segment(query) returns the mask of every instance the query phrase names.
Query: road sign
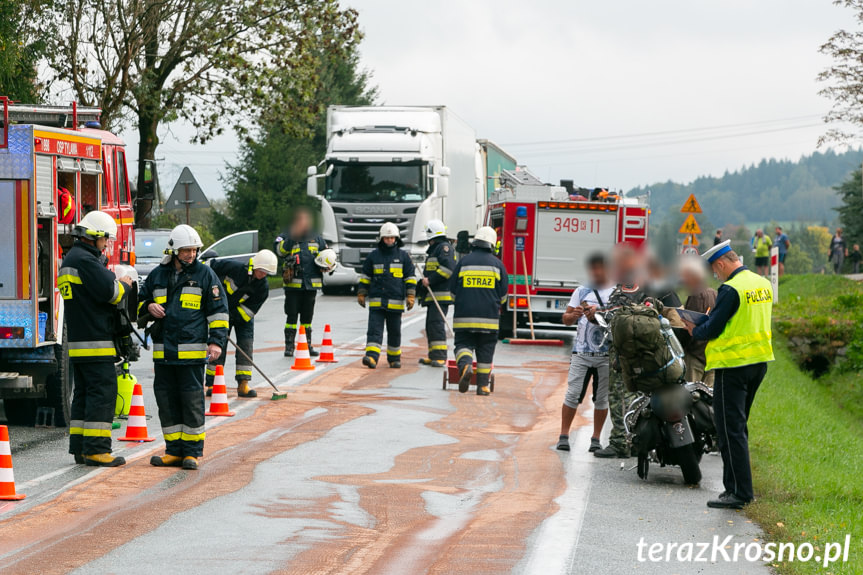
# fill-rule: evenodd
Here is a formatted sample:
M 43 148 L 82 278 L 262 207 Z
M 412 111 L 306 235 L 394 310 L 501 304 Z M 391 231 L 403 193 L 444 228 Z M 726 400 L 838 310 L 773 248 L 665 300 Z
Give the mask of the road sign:
M 697 246 L 699 245 L 699 241 L 696 235 L 692 234 L 691 234 L 685 238 L 683 242 L 684 247 L 685 246 Z
M 516 251 L 524 251 L 525 247 L 525 238 L 522 236 L 516 236 L 515 239 L 515 247 Z
M 682 255 L 691 256 L 699 256 L 698 251 L 696 247 L 688 245 L 684 245 L 682 249 Z
M 685 234 L 701 234 L 702 231 L 693 214 L 689 214 L 689 215 L 684 222 L 680 228 L 678 233 Z
M 683 213 L 688 213 L 692 214 L 697 213 L 702 213 L 702 210 L 695 197 L 694 194 L 690 194 L 680 211 Z

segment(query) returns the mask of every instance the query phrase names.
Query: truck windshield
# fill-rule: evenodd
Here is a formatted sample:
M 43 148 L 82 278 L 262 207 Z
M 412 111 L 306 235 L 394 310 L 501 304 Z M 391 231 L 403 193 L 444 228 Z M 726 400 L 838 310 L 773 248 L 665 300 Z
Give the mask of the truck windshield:
M 326 189 L 325 196 L 327 200 L 339 202 L 388 202 L 392 203 L 419 202 L 426 198 L 428 194 L 427 164 L 423 162 L 387 163 L 348 163 L 334 162 L 331 175 L 326 178 Z

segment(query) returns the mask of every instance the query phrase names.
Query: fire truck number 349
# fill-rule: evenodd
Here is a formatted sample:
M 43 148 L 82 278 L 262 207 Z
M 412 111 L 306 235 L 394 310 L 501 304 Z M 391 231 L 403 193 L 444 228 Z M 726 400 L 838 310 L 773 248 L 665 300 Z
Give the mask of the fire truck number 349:
M 582 219 L 575 217 L 556 217 L 554 220 L 554 226 L 553 231 L 558 232 L 564 231 L 573 233 L 582 232 L 597 234 L 600 232 L 600 219 L 596 218 L 590 218 Z

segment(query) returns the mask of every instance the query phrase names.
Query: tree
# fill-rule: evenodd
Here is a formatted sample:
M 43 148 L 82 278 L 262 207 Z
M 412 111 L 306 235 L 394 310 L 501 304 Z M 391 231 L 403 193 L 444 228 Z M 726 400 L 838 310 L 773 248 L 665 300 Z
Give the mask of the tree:
M 818 93 L 832 100 L 834 105 L 824 118 L 825 123 L 844 123 L 858 128 L 863 127 L 863 108 L 860 104 L 863 99 L 863 28 L 863 0 L 834 0 L 833 4 L 851 9 L 858 26 L 856 30 L 838 30 L 820 47 L 819 52 L 832 58 L 833 64 L 816 76 L 818 81 L 827 84 Z M 819 140 L 819 144 L 829 141 L 847 142 L 855 135 L 841 127 L 832 127 Z
M 44 39 L 37 36 L 32 13 L 41 13 L 44 2 L 37 0 L 18 1 L 0 0 L 0 96 L 6 96 L 13 100 L 29 103 L 37 103 L 40 99 L 42 88 L 38 81 L 37 72 L 38 61 L 46 54 L 48 46 Z
M 863 243 L 863 181 L 861 181 L 861 170 L 855 170 L 846 181 L 836 188 L 842 199 L 842 205 L 837 209 L 842 226 L 844 235 L 849 244 L 858 244 Z
M 53 10 L 47 24 L 58 44 L 50 63 L 52 76 L 71 88 L 80 103 L 102 107 L 104 128 L 111 128 L 133 120 L 139 130 L 139 160 L 154 159 L 158 141 L 157 130 L 161 123 L 183 118 L 197 128 L 195 140 L 203 142 L 222 131 L 227 123 L 244 135 L 253 128 L 255 119 L 293 134 L 308 134 L 319 110 L 313 97 L 320 81 L 318 70 L 320 55 L 345 56 L 358 39 L 357 14 L 353 9 L 341 9 L 336 0 L 235 0 L 231 3 L 212 0 L 66 0 Z M 144 170 L 139 166 L 138 182 L 141 187 Z
M 225 213 L 213 213 L 214 230 L 218 236 L 251 228 L 258 229 L 264 244 L 268 244 L 286 223 L 293 208 L 315 202 L 306 195 L 306 168 L 317 163 L 323 158 L 326 147 L 326 109 L 329 104 L 363 105 L 373 104 L 377 90 L 370 86 L 370 74 L 360 69 L 358 53 L 354 47 L 346 59 L 320 54 L 320 82 L 313 98 L 319 111 L 315 117 L 311 133 L 298 135 L 284 132 L 278 123 L 265 121 L 258 139 L 246 141 L 237 164 L 228 167 L 227 179 L 227 208 Z

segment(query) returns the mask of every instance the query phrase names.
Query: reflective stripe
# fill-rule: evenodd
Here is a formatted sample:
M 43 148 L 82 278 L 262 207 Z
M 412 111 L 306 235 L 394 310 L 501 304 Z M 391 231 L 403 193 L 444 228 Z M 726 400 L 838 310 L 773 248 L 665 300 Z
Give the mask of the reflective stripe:
M 380 353 L 381 349 L 378 343 L 378 345 L 367 344 L 365 351 L 367 352 L 371 351 L 376 353 Z
M 89 429 L 85 428 L 82 433 L 84 437 L 106 437 L 111 438 L 111 429 Z
M 153 301 L 158 304 L 163 304 L 167 302 L 167 288 L 158 288 L 153 290 Z
M 405 303 L 401 302 L 388 302 L 387 307 L 387 309 L 404 311 L 405 309 Z
M 369 307 L 381 307 L 382 303 L 382 302 L 381 298 L 369 298 L 368 303 Z
M 109 357 L 117 354 L 112 341 L 81 341 L 75 342 L 69 341 L 69 357 Z
M 455 353 L 456 355 L 456 359 L 459 360 L 464 357 L 471 357 L 472 359 L 472 351 L 468 349 L 464 348 L 458 350 L 457 349 Z
M 401 351 L 400 348 L 395 348 L 387 346 L 387 355 L 398 356 L 396 355 L 401 355 Z
M 211 376 L 215 376 L 216 373 L 215 370 L 208 367 L 207 367 L 205 371 L 206 375 Z
M 178 359 L 202 359 L 207 357 L 207 344 L 199 343 L 193 343 L 191 344 L 179 344 L 177 354 Z
M 293 324 L 287 323 L 285 325 L 285 329 L 292 330 L 296 330 L 297 328 L 297 324 Z
M 495 277 L 496 279 L 500 279 L 500 271 L 497 267 L 491 266 L 463 266 L 460 270 L 459 277 L 463 277 L 465 275 L 469 275 Z
M 125 292 L 125 288 L 123 284 L 119 280 L 115 280 L 114 283 L 112 298 L 108 302 L 115 305 L 120 302 Z
M 477 373 L 480 374 L 485 374 L 490 373 L 492 368 L 492 364 L 488 363 L 483 363 L 477 362 Z
M 417 283 L 417 281 L 415 277 L 411 277 L 405 280 L 406 285 L 407 284 L 410 285 L 416 285 Z
M 226 313 L 218 313 L 207 316 L 207 320 L 209 324 L 210 323 L 218 321 L 222 321 L 227 322 L 229 319 L 229 315 Z
M 227 291 L 229 295 L 233 295 L 238 288 L 234 280 L 230 277 L 226 277 L 223 282 Z
M 179 439 L 185 441 L 204 441 L 206 436 L 203 432 L 199 434 L 190 434 L 185 432 L 181 432 Z
M 255 314 L 249 308 L 241 304 L 237 307 L 237 311 L 243 319 L 247 322 L 251 321 Z
M 433 292 L 435 297 L 439 303 L 442 302 L 453 302 L 453 297 L 451 292 L 446 292 Z M 433 302 L 431 295 L 427 295 L 424 299 L 425 302 Z
M 313 288 L 318 288 L 322 287 L 322 283 L 321 281 L 316 279 L 312 279 L 311 282 Z
M 82 280 L 80 278 L 78 270 L 76 268 L 68 267 L 64 267 L 59 270 L 57 279 L 57 283 L 69 283 L 82 284 Z
M 70 426 L 69 431 L 70 435 L 83 435 L 83 431 L 84 421 L 82 420 L 70 420 Z
M 291 281 L 290 283 L 284 284 L 285 287 L 292 288 L 302 288 L 302 283 L 300 282 Z
M 364 284 L 368 284 L 370 283 L 370 279 L 368 276 L 364 275 L 360 275 L 359 278 L 359 283 Z
M 153 352 L 153 359 L 164 359 L 164 344 L 158 343 L 154 343 Z
M 237 369 L 236 372 L 236 376 L 246 376 L 251 377 L 252 375 L 252 371 L 250 370 L 243 370 Z
M 498 330 L 498 320 L 490 318 L 468 317 L 460 317 L 455 319 L 454 317 L 453 328 L 470 329 L 483 329 Z
M 441 266 L 434 270 L 445 279 L 449 279 L 451 276 L 453 271 L 448 268 Z
M 111 437 L 112 423 L 100 422 L 90 422 L 84 421 L 82 427 L 82 435 L 85 437 Z
M 181 290 L 181 295 L 188 294 L 202 296 L 204 291 L 198 287 L 183 287 Z

